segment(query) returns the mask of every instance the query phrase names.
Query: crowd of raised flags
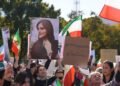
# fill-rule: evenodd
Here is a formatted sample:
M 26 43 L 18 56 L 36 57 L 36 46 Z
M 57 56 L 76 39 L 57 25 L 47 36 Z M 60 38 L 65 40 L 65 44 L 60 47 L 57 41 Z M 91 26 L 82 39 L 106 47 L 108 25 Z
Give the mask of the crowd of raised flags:
M 59 35 L 60 39 L 59 40 L 59 54 L 61 58 L 63 58 L 64 46 L 64 42 L 65 38 L 69 32 L 69 36 L 72 38 L 73 37 L 82 37 L 82 16 L 79 16 L 77 17 L 68 23 L 62 30 Z M 120 22 L 120 1 L 118 0 L 105 0 L 107 1 L 102 10 L 100 14 L 101 17 L 109 19 L 115 21 Z M 3 65 L 3 63 L 5 59 L 8 63 L 10 61 L 9 58 L 10 60 L 10 55 L 9 51 L 8 40 L 10 37 L 9 29 L 5 29 L 7 28 L 3 29 L 2 28 L 3 44 L 0 48 L 0 65 Z M 75 70 L 73 66 L 71 65 L 72 66 L 67 66 L 65 71 L 64 78 L 64 86 L 72 86 L 73 83 L 75 79 Z M 21 40 L 19 30 L 19 28 L 13 38 L 11 49 L 15 56 L 15 57 L 19 57 L 20 48 L 21 44 Z M 81 86 L 88 86 L 87 81 L 85 78 L 82 78 Z M 53 86 L 62 86 L 58 80 L 56 80 L 53 84 Z M 28 36 L 28 42 L 31 42 L 30 41 L 30 33 Z M 101 67 L 101 64 L 99 60 L 98 65 L 98 67 Z M 29 47 L 29 43 L 28 43 L 28 47 Z M 96 51 L 91 52 L 93 53 Z M 29 48 L 27 49 L 29 50 Z M 94 61 L 93 62 L 94 64 Z M 81 70 L 82 72 L 82 69 Z

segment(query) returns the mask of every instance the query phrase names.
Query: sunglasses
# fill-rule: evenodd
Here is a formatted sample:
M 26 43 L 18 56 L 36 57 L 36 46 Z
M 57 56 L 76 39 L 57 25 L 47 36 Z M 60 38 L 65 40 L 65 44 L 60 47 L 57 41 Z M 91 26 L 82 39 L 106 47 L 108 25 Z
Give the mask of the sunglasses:
M 64 78 L 62 77 L 58 77 L 58 79 L 62 80 Z

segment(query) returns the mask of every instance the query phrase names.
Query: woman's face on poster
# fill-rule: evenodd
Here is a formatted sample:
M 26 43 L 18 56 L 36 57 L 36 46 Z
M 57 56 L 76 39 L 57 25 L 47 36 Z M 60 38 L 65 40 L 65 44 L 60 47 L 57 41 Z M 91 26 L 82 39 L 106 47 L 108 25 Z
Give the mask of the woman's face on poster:
M 46 29 L 42 23 L 41 22 L 38 26 L 38 38 L 45 38 L 47 34 L 47 30 Z

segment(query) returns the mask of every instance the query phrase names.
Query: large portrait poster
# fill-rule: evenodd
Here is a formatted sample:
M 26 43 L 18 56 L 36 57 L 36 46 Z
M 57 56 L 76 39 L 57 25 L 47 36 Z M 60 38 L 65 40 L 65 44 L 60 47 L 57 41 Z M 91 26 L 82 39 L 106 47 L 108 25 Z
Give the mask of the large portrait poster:
M 45 18 L 33 18 L 31 19 L 31 23 L 30 38 L 30 55 L 32 59 L 55 59 L 57 58 L 58 50 L 58 42 L 59 26 L 59 19 Z

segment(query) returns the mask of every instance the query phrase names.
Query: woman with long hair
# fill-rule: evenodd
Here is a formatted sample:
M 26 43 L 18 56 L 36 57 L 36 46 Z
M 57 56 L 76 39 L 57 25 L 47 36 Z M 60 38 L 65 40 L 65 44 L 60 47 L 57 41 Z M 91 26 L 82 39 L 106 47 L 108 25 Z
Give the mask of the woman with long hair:
M 105 61 L 103 64 L 103 83 L 107 83 L 111 81 L 113 79 L 114 75 L 114 67 L 113 62 L 109 61 Z
M 50 21 L 48 20 L 42 20 L 38 22 L 36 26 L 38 33 L 38 39 L 34 44 L 32 47 L 31 52 L 31 54 L 32 58 L 45 59 L 47 58 L 52 59 L 54 58 L 55 60 L 57 53 L 58 46 L 58 42 L 59 41 L 55 40 L 53 27 Z

